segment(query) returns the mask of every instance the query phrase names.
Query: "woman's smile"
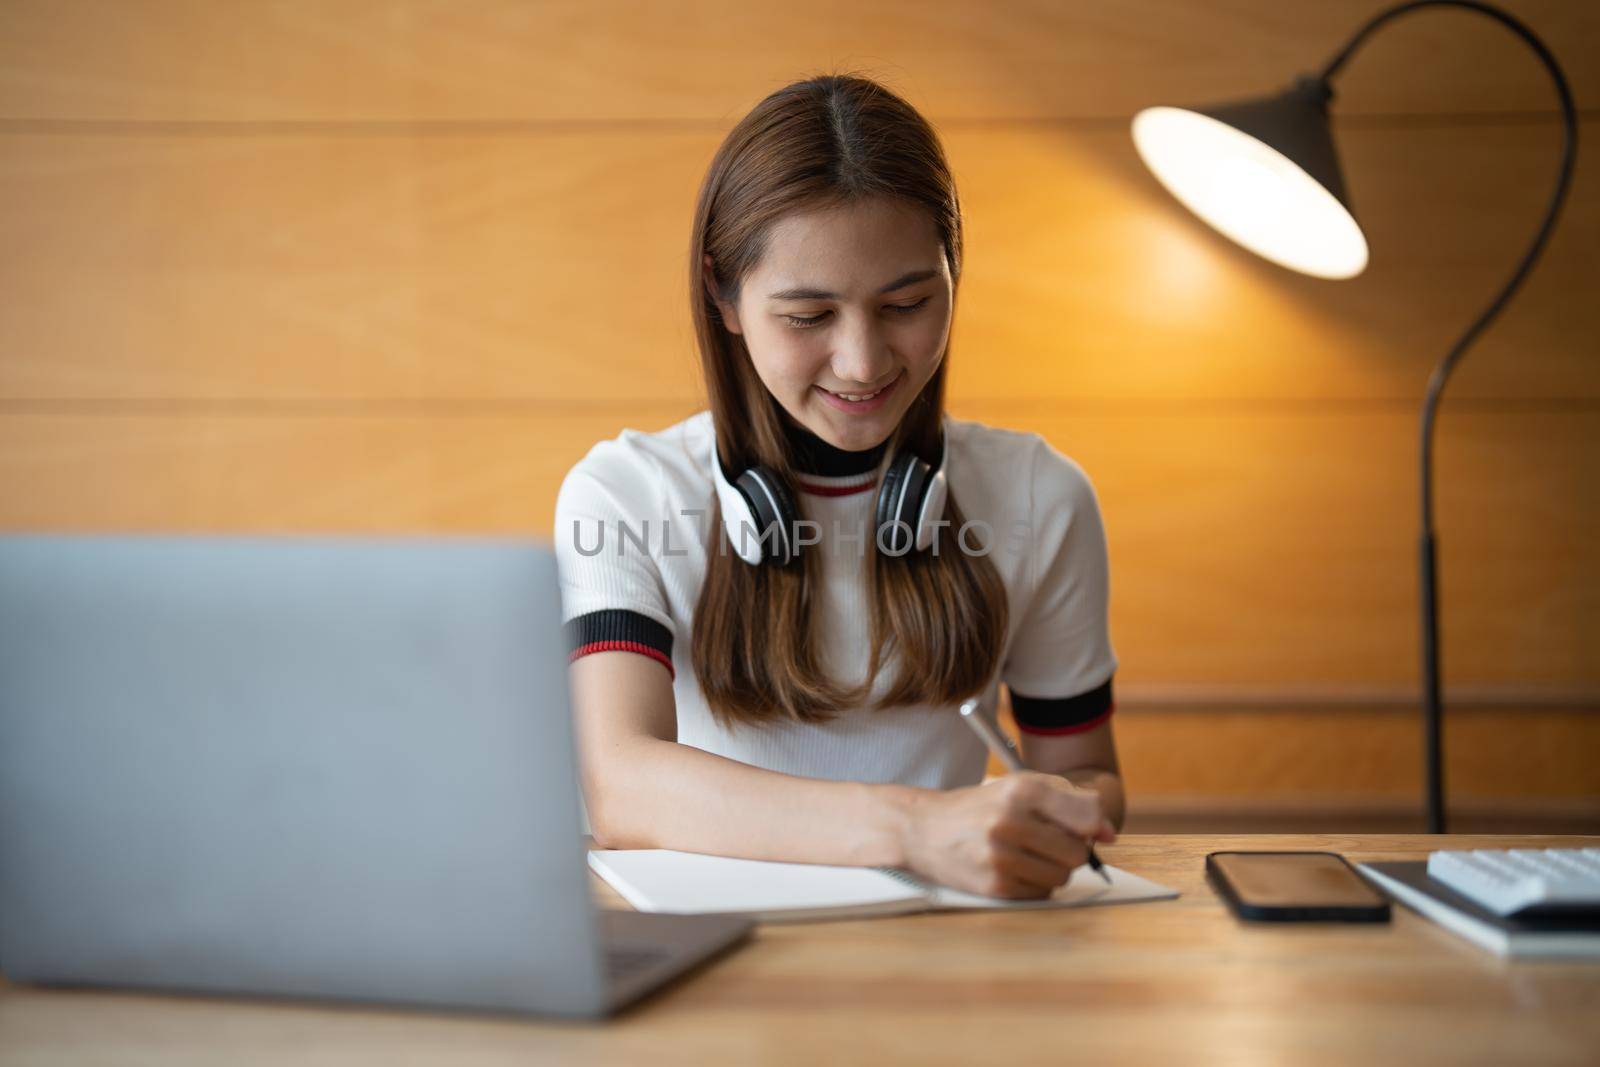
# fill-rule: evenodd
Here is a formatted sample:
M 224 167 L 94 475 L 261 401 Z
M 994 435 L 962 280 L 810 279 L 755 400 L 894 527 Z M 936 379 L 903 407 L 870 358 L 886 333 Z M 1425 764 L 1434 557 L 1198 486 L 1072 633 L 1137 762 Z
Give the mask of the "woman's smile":
M 834 392 L 819 386 L 812 387 L 832 406 L 839 410 L 857 414 L 873 411 L 880 407 L 895 390 L 905 374 L 903 370 L 891 382 L 868 394 Z

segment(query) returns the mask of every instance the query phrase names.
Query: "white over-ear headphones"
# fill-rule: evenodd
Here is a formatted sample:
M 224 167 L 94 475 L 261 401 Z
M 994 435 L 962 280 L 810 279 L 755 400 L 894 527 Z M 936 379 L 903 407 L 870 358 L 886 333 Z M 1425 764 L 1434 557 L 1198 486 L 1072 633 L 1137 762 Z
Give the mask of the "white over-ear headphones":
M 720 462 L 715 431 L 711 432 L 710 457 L 724 529 L 739 558 L 751 566 L 769 562 L 782 566 L 798 558 L 800 546 L 796 543 L 798 512 L 786 487 L 774 471 L 762 464 L 746 469 L 730 484 Z M 875 507 L 874 544 L 891 556 L 905 555 L 909 544 L 924 552 L 934 541 L 938 523 L 943 517 L 948 490 L 945 467 L 947 433 L 941 436 L 939 464 L 933 467 L 909 451 L 894 456 L 883 473 Z

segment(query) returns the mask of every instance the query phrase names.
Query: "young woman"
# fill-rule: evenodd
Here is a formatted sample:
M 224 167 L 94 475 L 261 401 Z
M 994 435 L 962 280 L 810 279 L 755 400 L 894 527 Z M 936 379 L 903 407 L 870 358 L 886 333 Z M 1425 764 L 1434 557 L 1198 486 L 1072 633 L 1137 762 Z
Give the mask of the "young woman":
M 566 476 L 556 504 L 556 534 L 587 815 L 601 847 L 674 849 L 782 861 L 906 867 L 946 885 L 998 897 L 1044 897 L 1086 859 L 1086 841 L 1113 841 L 1125 807 L 1110 720 L 1115 657 L 1107 634 L 1107 552 L 1097 501 L 1084 471 L 1038 436 L 950 418 L 943 412 L 949 336 L 962 264 L 962 220 L 957 192 L 937 134 L 909 104 L 868 79 L 833 74 L 793 84 L 762 101 L 722 142 L 701 188 L 691 243 L 691 300 L 710 408 L 654 434 L 627 430 L 595 446 Z M 1009 687 L 1026 770 L 982 784 L 988 753 L 956 708 L 976 695 L 991 718 L 1001 682 Z

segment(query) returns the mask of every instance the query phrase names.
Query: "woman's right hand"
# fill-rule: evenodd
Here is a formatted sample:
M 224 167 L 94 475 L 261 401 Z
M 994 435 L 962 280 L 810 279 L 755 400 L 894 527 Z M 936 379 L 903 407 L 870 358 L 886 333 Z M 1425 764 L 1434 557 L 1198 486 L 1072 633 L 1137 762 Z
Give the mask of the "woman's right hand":
M 1088 841 L 1113 842 L 1117 835 L 1102 810 L 1099 794 L 1056 775 L 1019 770 L 975 787 L 944 791 L 920 791 L 912 805 L 903 843 L 905 863 L 911 870 L 941 884 L 984 896 L 1023 899 L 1043 898 L 1068 880 L 1073 870 L 1087 861 Z

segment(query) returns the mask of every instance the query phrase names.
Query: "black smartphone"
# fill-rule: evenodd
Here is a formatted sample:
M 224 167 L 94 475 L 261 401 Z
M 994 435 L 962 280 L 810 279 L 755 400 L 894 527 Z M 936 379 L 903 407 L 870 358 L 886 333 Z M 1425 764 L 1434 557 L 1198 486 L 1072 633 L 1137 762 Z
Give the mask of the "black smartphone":
M 1338 854 L 1330 852 L 1281 852 L 1221 851 L 1206 855 L 1206 874 L 1218 893 L 1238 918 L 1255 921 L 1311 921 L 1388 922 L 1392 916 L 1389 901 Z

